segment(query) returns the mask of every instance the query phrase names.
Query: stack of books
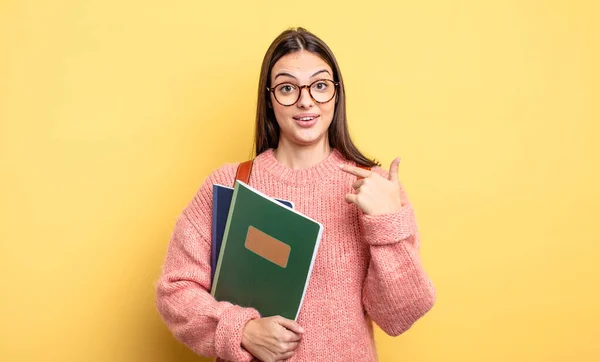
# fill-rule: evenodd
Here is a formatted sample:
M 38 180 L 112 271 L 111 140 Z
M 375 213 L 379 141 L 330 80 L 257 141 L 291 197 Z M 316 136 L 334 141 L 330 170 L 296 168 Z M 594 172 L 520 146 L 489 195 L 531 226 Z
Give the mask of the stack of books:
M 273 199 L 237 179 L 234 189 L 221 185 L 213 185 L 212 246 L 211 264 L 212 268 L 212 281 L 211 294 L 217 301 L 227 301 L 240 306 L 256 308 L 263 317 L 279 315 L 296 321 L 302 305 L 324 228 L 320 223 L 295 210 L 292 201 Z

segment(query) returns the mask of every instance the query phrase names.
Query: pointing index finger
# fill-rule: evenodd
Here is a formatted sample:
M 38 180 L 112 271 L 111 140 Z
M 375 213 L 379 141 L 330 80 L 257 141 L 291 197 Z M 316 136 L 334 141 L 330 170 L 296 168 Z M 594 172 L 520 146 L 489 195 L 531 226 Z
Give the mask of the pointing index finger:
M 372 173 L 372 171 L 367 170 L 345 164 L 340 164 L 340 169 L 343 171 L 356 176 L 364 178 L 369 177 Z

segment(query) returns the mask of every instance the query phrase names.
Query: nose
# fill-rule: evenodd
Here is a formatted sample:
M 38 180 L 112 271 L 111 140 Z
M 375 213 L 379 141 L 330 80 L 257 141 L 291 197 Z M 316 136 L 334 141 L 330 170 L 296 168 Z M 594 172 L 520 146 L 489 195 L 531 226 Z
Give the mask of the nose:
M 308 86 L 304 86 L 300 88 L 300 97 L 297 103 L 298 107 L 303 108 L 310 108 L 314 105 L 314 101 L 311 96 L 309 91 L 309 87 Z

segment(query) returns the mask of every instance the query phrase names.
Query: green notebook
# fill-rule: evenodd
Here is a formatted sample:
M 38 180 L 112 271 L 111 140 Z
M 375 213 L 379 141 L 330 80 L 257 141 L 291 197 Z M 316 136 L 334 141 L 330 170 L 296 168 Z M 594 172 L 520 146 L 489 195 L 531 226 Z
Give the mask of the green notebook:
M 321 238 L 323 229 L 321 224 L 298 212 L 285 206 L 242 182 L 236 181 L 211 293 L 217 301 L 227 301 L 240 306 L 257 308 L 262 317 L 279 315 L 289 319 L 296 320 L 300 311 Z

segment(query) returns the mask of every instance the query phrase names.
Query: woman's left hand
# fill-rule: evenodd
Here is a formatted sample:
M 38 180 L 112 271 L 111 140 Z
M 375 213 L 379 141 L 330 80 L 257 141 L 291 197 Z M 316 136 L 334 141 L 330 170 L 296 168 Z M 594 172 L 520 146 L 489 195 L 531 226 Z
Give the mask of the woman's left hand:
M 362 178 L 352 185 L 356 192 L 347 194 L 345 198 L 347 202 L 355 204 L 367 215 L 377 215 L 396 212 L 400 210 L 402 206 L 401 197 L 401 186 L 398 177 L 398 172 L 400 159 L 396 158 L 390 165 L 388 180 L 377 173 L 348 165 L 341 165 L 340 167 L 343 171 Z

